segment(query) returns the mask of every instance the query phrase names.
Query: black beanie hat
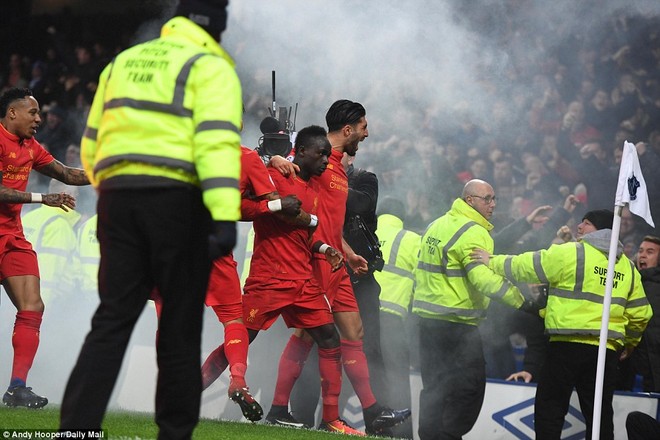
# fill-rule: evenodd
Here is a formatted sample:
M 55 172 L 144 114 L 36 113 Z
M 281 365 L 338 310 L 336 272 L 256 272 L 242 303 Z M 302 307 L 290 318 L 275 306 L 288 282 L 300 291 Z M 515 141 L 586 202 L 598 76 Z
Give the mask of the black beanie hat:
M 226 28 L 227 20 L 227 13 L 226 8 L 229 2 L 228 0 L 180 0 L 174 15 L 186 17 L 204 29 L 216 40 L 220 42 L 220 36 Z
M 598 230 L 605 229 L 612 229 L 613 219 L 614 215 L 612 211 L 604 209 L 588 211 L 584 216 L 582 220 L 589 220 Z

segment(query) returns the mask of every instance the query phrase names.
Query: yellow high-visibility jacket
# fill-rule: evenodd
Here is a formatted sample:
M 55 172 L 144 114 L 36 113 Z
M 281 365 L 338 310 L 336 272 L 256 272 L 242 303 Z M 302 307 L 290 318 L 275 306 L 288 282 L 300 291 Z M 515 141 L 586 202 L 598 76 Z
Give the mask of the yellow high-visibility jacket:
M 82 224 L 78 232 L 78 257 L 81 270 L 81 288 L 86 294 L 98 292 L 98 274 L 100 259 L 100 249 L 97 234 L 97 227 L 98 215 L 95 215 Z
M 44 301 L 47 305 L 56 298 L 66 295 L 75 295 L 75 288 L 80 271 L 75 258 L 76 238 L 74 227 L 82 216 L 74 210 L 65 211 L 58 207 L 52 207 L 43 205 L 21 216 L 25 237 L 32 245 L 37 255 L 39 267 L 41 294 Z
M 476 247 L 492 252 L 493 240 L 489 234 L 493 227 L 483 216 L 461 199 L 456 199 L 447 213 L 433 222 L 427 229 L 422 238 L 418 264 L 414 274 L 416 282 L 413 305 L 413 312 L 422 317 L 476 325 L 485 318 L 490 297 L 518 309 L 525 300 L 517 288 L 502 276 L 495 273 L 484 265 L 471 261 L 470 254 Z
M 241 86 L 231 58 L 209 34 L 186 17 L 174 17 L 163 26 L 160 38 L 137 45 L 122 52 L 102 71 L 81 144 L 82 164 L 93 185 L 101 189 L 154 187 L 191 185 L 202 188 L 204 202 L 214 220 L 237 221 L 240 217 L 240 197 L 238 186 L 240 171 L 240 129 L 242 114 Z
M 608 255 L 611 229 L 603 229 L 585 235 L 581 241 L 554 245 L 547 249 L 514 256 L 499 255 L 491 257 L 489 265 L 494 271 L 512 280 L 549 284 L 548 299 L 545 315 L 545 327 L 551 341 L 565 341 L 598 345 L 600 331 L 608 263 Z M 637 346 L 646 326 L 652 315 L 652 311 L 643 289 L 640 275 L 632 262 L 623 254 L 621 245 L 614 273 L 607 347 L 617 351 L 624 346 Z
M 380 310 L 386 312 L 394 314 L 406 319 L 412 299 L 414 280 L 414 270 L 417 265 L 417 261 L 420 245 L 420 235 L 404 229 L 402 220 L 392 214 L 381 214 L 377 220 L 377 234 L 380 242 L 381 250 L 385 264 L 382 270 L 374 272 L 374 277 L 381 287 L 380 300 Z

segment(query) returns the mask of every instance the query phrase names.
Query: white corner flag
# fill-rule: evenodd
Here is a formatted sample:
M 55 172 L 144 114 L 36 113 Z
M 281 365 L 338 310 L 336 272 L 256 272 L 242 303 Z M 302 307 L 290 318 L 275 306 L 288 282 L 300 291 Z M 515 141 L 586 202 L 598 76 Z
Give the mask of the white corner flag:
M 642 174 L 636 148 L 632 143 L 625 141 L 624 143 L 623 154 L 619 174 L 615 202 L 615 206 L 622 206 L 627 202 L 631 212 L 643 218 L 651 227 L 655 227 L 650 210 L 646 183 Z
M 592 433 L 592 439 L 599 439 L 605 364 L 608 334 L 611 300 L 621 218 L 621 209 L 627 202 L 631 212 L 643 218 L 651 227 L 655 227 L 650 210 L 646 183 L 642 175 L 636 147 L 631 143 L 624 141 L 623 154 L 619 174 L 615 200 L 614 216 L 612 226 L 612 233 L 608 257 L 608 264 L 602 313 L 594 398 Z

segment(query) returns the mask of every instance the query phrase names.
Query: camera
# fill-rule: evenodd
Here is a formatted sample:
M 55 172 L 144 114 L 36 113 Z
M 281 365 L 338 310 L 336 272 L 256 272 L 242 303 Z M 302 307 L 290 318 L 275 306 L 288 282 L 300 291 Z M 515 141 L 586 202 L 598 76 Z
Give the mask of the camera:
M 287 158 L 292 149 L 292 144 L 289 135 L 285 133 L 267 133 L 260 137 L 258 147 L 260 156 L 266 155 L 271 157 L 277 155 Z

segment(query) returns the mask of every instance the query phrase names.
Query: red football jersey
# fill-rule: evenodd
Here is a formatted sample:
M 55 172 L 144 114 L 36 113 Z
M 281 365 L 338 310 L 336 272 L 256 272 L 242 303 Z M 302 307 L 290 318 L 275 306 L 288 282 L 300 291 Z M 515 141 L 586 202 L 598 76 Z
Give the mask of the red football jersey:
M 54 157 L 37 142 L 34 138 L 26 139 L 19 143 L 19 137 L 8 132 L 4 127 L 0 124 L 0 164 L 2 171 L 2 186 L 21 191 L 26 191 L 29 175 L 32 169 L 39 169 L 53 161 Z M 9 204 L 1 203 L 0 208 L 0 235 L 9 234 L 23 237 L 22 225 L 20 215 L 22 204 Z
M 298 279 L 308 279 L 312 277 L 311 266 L 311 244 L 309 238 L 309 228 L 302 226 L 297 226 L 286 223 L 274 216 L 258 216 L 253 223 L 255 234 L 254 249 L 250 269 L 250 277 L 268 277 L 291 280 Z M 294 193 L 302 203 L 302 209 L 311 214 L 316 214 L 319 201 L 317 185 L 311 180 L 307 182 L 295 176 L 283 177 L 279 171 L 271 168 L 269 172 L 281 197 Z
M 319 225 L 314 235 L 315 240 L 320 240 L 336 249 L 341 250 L 342 246 L 343 227 L 344 223 L 348 193 L 348 178 L 341 161 L 344 154 L 333 149 L 329 158 L 329 162 L 326 170 L 320 176 L 310 179 L 318 184 L 320 194 L 318 212 Z

